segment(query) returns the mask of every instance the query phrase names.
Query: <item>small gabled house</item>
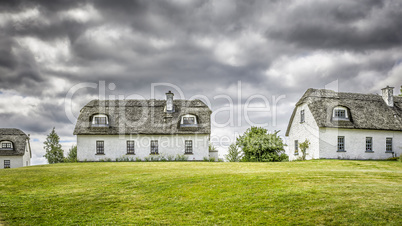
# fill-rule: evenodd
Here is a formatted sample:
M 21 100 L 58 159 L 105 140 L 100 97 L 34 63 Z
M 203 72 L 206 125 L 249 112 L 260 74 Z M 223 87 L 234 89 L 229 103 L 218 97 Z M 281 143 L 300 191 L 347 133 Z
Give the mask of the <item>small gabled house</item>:
M 26 166 L 29 166 L 32 156 L 30 145 L 29 137 L 24 132 L 19 129 L 11 128 L 0 128 L 0 168 L 14 168 Z
M 205 158 L 218 158 L 218 152 L 209 152 L 209 144 L 211 129 L 211 125 L 210 116 L 212 112 L 206 104 L 199 100 L 191 100 L 173 99 L 174 94 L 169 91 L 166 95 L 166 100 L 92 100 L 81 109 L 74 132 L 77 137 L 77 157 L 79 161 L 97 161 L 110 159 L 113 161 L 118 158 L 141 159 L 143 160 L 148 157 L 173 158 L 179 155 L 185 155 L 188 160 L 202 160 Z
M 288 140 L 288 153 L 291 160 L 296 159 L 301 155 L 299 148 L 299 144 L 307 139 L 311 142 L 309 146 L 307 159 L 314 159 L 322 158 L 331 159 L 386 159 L 392 157 L 399 156 L 402 151 L 402 97 L 393 96 L 393 87 L 387 87 L 382 90 L 382 95 L 374 94 L 345 93 L 322 89 L 308 89 L 297 103 L 290 119 L 286 133 Z

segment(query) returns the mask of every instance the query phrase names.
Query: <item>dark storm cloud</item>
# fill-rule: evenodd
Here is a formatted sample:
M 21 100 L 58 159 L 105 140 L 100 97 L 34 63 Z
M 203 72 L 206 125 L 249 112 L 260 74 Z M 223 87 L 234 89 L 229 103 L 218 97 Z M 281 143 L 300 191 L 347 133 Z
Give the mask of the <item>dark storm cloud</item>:
M 36 87 L 38 83 L 42 82 L 44 78 L 43 77 L 38 70 L 35 60 L 31 53 L 22 49 L 17 45 L 13 39 L 4 35 L 0 35 L 0 87 L 5 89 L 10 88 L 14 88 L 29 89 L 29 87 Z
M 294 43 L 302 47 L 333 49 L 356 50 L 362 51 L 376 49 L 389 48 L 402 45 L 402 32 L 400 28 L 402 25 L 402 3 L 399 1 L 350 1 L 310 2 L 292 10 L 288 10 L 286 13 L 279 15 L 278 21 L 281 25 L 273 27 L 266 32 L 268 37 L 290 43 Z

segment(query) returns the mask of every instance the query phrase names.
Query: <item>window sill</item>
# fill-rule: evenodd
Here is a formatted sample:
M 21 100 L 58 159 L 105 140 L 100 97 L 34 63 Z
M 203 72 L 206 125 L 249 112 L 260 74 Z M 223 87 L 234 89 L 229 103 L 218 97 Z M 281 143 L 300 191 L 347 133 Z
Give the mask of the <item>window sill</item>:
M 198 124 L 180 124 L 180 127 L 198 127 Z
M 193 153 L 183 153 L 186 155 L 193 155 Z
M 385 151 L 385 153 L 392 153 L 393 154 L 395 152 L 391 151 Z
M 109 125 L 107 124 L 92 124 L 91 127 L 109 127 Z
M 13 151 L 15 149 L 11 148 L 0 148 L 0 150 L 9 151 Z
M 135 155 L 135 153 L 126 153 L 126 155 Z
M 350 121 L 349 118 L 345 118 L 333 117 L 332 119 L 336 121 Z
M 104 153 L 102 154 L 103 153 L 98 153 L 94 155 L 106 155 Z
M 337 150 L 337 152 L 346 152 L 346 150 Z
M 150 155 L 159 155 L 159 153 L 150 153 Z
M 305 121 L 300 121 L 300 124 L 305 123 Z
M 374 153 L 374 151 L 365 151 L 365 153 Z

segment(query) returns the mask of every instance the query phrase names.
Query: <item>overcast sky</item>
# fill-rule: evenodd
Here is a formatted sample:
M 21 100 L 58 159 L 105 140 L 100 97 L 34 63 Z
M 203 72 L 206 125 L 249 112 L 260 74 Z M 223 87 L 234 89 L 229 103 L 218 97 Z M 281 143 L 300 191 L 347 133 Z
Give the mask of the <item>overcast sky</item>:
M 45 164 L 43 142 L 53 126 L 60 136 L 65 152 L 77 141 L 73 133 L 75 121 L 71 119 L 77 116 L 81 107 L 92 99 L 97 99 L 104 83 L 106 98 L 149 98 L 164 99 L 164 93 L 171 89 L 176 98 L 204 98 L 214 112 L 213 117 L 212 137 L 224 143 L 214 142 L 223 155 L 229 141 L 252 125 L 263 126 L 271 131 L 280 130 L 283 136 L 295 103 L 308 88 L 333 88 L 343 92 L 380 93 L 380 89 L 388 85 L 396 87 L 393 93 L 398 94 L 402 82 L 402 1 L 351 0 L 243 1 L 224 0 L 210 1 L 194 0 L 148 1 L 111 0 L 88 1 L 69 1 L 63 0 L 41 1 L 22 1 L 15 0 L 0 2 L 0 127 L 19 128 L 30 135 L 33 152 L 32 164 Z M 247 113 L 243 109 L 252 107 L 256 108 Z M 67 100 L 67 110 L 65 100 L 71 94 L 71 103 Z M 155 96 L 150 92 L 155 85 Z M 164 87 L 155 83 L 166 83 Z M 71 112 L 73 117 L 69 117 L 67 112 Z

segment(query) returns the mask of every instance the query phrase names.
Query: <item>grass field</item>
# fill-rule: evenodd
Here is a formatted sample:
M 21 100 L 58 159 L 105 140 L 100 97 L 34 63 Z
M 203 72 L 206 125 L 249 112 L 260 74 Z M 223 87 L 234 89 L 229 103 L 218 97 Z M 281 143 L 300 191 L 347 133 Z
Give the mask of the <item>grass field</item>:
M 315 161 L 270 163 L 172 162 L 117 162 L 58 164 L 0 170 L 0 220 L 10 225 L 105 224 L 208 224 L 323 224 L 327 225 L 348 224 L 385 224 L 402 225 L 402 166 L 401 162 L 373 161 L 313 160 Z

